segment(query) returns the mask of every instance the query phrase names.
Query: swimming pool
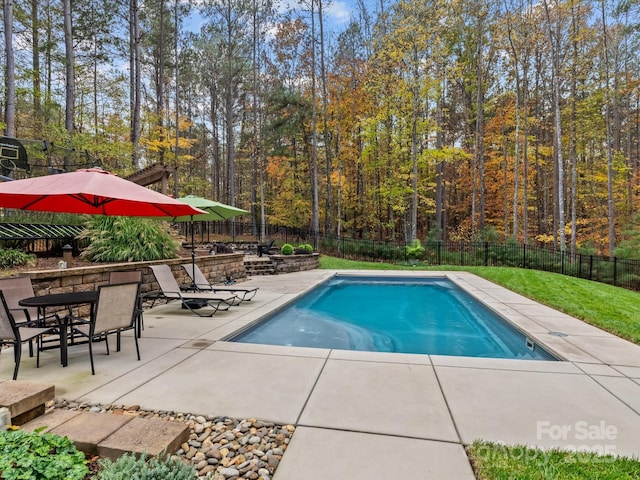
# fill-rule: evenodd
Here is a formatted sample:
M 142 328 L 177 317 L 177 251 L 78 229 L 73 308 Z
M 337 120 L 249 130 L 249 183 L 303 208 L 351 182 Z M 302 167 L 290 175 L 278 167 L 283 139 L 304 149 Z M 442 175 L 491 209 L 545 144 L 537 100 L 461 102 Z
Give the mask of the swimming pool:
M 337 275 L 259 323 L 229 340 L 235 342 L 368 351 L 549 360 L 556 360 L 553 356 L 447 278 L 371 277 Z

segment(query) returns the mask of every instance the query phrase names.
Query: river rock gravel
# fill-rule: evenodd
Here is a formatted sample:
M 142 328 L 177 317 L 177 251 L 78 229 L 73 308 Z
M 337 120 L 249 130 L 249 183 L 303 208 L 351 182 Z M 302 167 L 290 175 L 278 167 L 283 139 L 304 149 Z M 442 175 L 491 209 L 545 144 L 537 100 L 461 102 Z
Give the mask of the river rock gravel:
M 59 399 L 47 403 L 47 409 L 61 408 L 124 415 L 131 415 L 143 418 L 156 417 L 172 421 L 186 422 L 190 429 L 189 440 L 182 445 L 175 455 L 185 462 L 194 465 L 197 472 L 196 479 L 219 480 L 234 480 L 238 479 L 261 480 L 271 480 L 287 448 L 295 430 L 294 425 L 280 425 L 251 418 L 247 419 L 239 419 L 209 415 L 202 415 L 160 410 L 145 410 L 136 405 L 102 405 L 94 403 L 81 403 Z

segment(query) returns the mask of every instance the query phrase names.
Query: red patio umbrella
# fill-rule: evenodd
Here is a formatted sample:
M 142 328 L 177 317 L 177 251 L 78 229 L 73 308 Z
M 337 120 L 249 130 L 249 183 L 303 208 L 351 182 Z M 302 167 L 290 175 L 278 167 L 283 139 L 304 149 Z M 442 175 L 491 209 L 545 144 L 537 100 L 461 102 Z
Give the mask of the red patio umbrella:
M 124 179 L 99 168 L 90 168 L 71 172 L 0 183 L 0 207 L 26 210 L 117 216 L 163 217 L 176 217 L 190 215 L 206 214 L 207 212 L 170 197 Z

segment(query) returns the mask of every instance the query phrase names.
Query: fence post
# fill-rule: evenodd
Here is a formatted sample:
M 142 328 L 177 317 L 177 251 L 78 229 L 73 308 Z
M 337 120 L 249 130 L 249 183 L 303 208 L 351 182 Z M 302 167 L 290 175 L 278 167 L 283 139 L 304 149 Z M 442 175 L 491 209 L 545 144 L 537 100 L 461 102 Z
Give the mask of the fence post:
M 441 265 L 441 253 L 442 241 L 438 241 L 437 244 L 437 265 Z
M 485 241 L 484 244 L 484 250 L 485 248 L 484 257 L 484 265 L 485 267 L 488 266 L 489 251 L 488 247 L 489 245 L 488 241 Z
M 527 245 L 525 244 L 523 244 L 522 251 L 522 260 L 523 268 L 527 268 L 527 262 L 526 258 L 527 250 Z
M 578 268 L 577 277 L 580 278 L 581 278 L 582 257 L 582 255 L 580 252 L 578 255 Z
M 464 261 L 464 243 L 462 240 L 460 243 L 460 265 L 463 266 L 464 266 L 465 262 Z
M 565 262 L 566 252 L 563 250 L 561 250 L 561 273 L 564 274 L 565 274 Z
M 613 285 L 616 286 L 617 286 L 617 257 L 613 257 Z
M 593 279 L 592 273 L 593 269 L 593 255 L 590 255 L 589 266 L 589 272 L 588 279 L 591 280 Z

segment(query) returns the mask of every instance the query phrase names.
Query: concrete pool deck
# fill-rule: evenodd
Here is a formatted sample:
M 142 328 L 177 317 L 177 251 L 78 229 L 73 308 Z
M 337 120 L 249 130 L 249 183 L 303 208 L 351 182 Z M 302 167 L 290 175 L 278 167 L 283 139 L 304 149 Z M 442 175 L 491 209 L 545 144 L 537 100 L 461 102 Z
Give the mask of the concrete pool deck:
M 91 376 L 86 346 L 70 347 L 68 368 L 60 367 L 58 350 L 42 352 L 40 369 L 35 369 L 35 360 L 24 354 L 18 379 L 56 385 L 56 397 L 86 402 L 113 403 L 198 414 L 258 419 L 297 425 L 293 439 L 274 476 L 274 480 L 345 478 L 410 478 L 420 471 L 426 479 L 474 479 L 463 447 L 477 439 L 545 447 L 581 448 L 640 457 L 640 347 L 466 272 L 341 272 L 347 274 L 448 276 L 565 360 L 558 362 L 364 352 L 243 344 L 219 340 L 293 299 L 313 285 L 337 273 L 326 269 L 280 275 L 257 277 L 241 284 L 261 287 L 255 299 L 209 318 L 198 317 L 174 304 L 157 306 L 144 313 L 145 330 L 140 340 L 141 362 L 136 361 L 133 339 L 123 338 L 123 350 L 106 357 L 101 346 L 96 347 L 96 376 Z M 13 367 L 12 354 L 0 355 L 0 379 L 11 379 Z

